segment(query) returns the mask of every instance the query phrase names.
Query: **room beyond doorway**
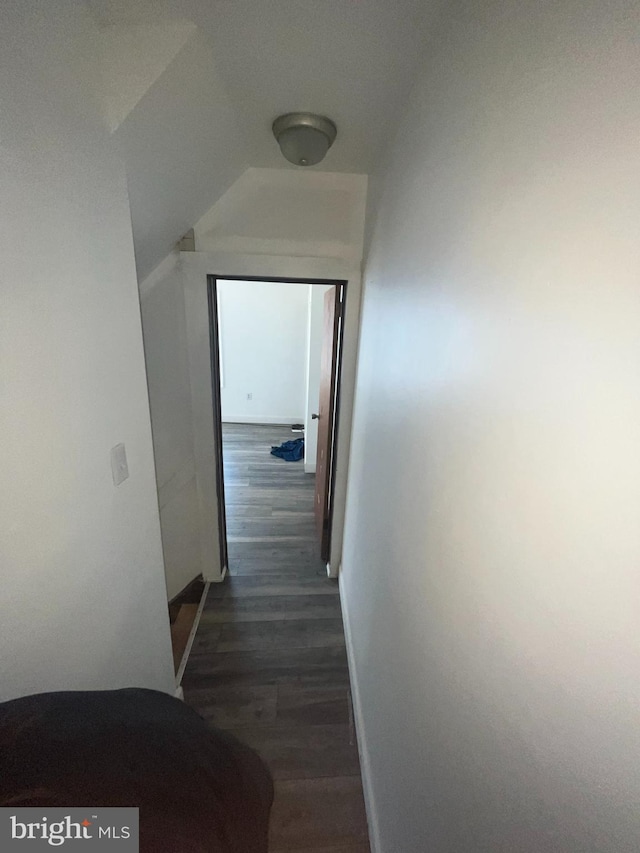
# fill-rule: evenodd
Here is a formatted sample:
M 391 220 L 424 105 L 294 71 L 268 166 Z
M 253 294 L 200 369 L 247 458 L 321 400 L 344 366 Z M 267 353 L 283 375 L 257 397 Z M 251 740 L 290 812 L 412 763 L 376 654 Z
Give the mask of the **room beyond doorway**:
M 283 488 L 288 481 L 287 468 L 295 465 L 307 480 L 307 489 L 315 491 L 312 506 L 317 534 L 317 555 L 328 566 L 331 538 L 336 441 L 339 407 L 344 305 L 346 282 L 321 280 L 245 279 L 208 276 L 208 287 L 211 340 L 211 367 L 215 441 L 221 564 L 233 575 L 232 556 L 228 550 L 226 476 L 227 463 L 223 449 L 224 427 L 229 424 L 278 427 L 287 431 L 276 444 L 292 442 L 296 451 L 304 447 L 304 456 L 298 455 L 294 461 L 277 460 Z M 264 517 L 261 526 L 263 533 L 269 529 L 269 519 Z M 265 461 L 269 456 L 273 441 L 263 449 Z

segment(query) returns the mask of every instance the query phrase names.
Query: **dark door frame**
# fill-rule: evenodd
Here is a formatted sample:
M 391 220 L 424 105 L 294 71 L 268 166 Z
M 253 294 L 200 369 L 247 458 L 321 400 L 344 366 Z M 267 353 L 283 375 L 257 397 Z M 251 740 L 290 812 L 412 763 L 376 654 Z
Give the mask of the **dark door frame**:
M 214 449 L 216 460 L 216 489 L 218 508 L 218 522 L 221 568 L 229 570 L 226 519 L 221 407 L 220 366 L 220 333 L 218 311 L 218 291 L 217 284 L 219 280 L 302 284 L 335 286 L 339 295 L 339 322 L 337 326 L 337 345 L 335 361 L 336 367 L 333 393 L 335 402 L 331 434 L 332 438 L 331 443 L 329 489 L 329 517 L 327 543 L 327 553 L 330 553 L 330 548 L 333 520 L 335 477 L 340 401 L 344 329 L 344 315 L 347 293 L 347 281 L 343 279 L 331 279 L 261 276 L 251 276 L 207 274 L 208 308 L 214 430 Z

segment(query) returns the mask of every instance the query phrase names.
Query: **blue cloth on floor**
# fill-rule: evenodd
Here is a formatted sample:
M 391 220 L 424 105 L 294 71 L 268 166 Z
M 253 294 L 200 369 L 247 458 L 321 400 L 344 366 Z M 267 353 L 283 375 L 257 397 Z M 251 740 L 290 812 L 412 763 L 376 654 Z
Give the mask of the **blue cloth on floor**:
M 270 454 L 283 459 L 286 461 L 300 461 L 304 455 L 304 437 L 292 440 L 286 441 L 279 446 L 273 446 Z

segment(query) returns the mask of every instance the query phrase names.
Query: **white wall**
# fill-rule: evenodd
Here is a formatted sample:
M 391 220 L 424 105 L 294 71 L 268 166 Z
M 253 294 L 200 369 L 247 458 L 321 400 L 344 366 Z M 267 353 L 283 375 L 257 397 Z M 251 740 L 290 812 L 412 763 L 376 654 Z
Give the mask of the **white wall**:
M 384 853 L 511 851 L 522 853 L 630 853 L 640 846 L 639 726 L 640 404 L 640 223 L 638 6 L 616 1 L 597 2 L 454 4 L 427 51 L 428 64 L 410 100 L 395 143 L 367 266 L 342 579 L 374 840 Z
M 168 599 L 173 599 L 201 570 L 198 525 L 198 496 L 194 457 L 193 432 L 183 289 L 178 254 L 172 254 L 140 286 L 142 320 L 160 516 Z
M 2 590 L 0 626 L 3 666 L 0 699 L 48 690 L 113 688 L 136 685 L 172 691 L 173 678 L 138 300 L 125 176 L 97 108 L 96 30 L 83 8 L 70 0 L 23 1 L 4 5 L 0 44 L 0 100 L 4 117 L 0 139 L 2 197 L 0 237 L 2 265 L 0 324 L 1 463 L 4 487 L 0 495 Z M 126 445 L 131 477 L 117 488 L 112 483 L 109 449 L 121 441 Z
M 305 473 L 315 473 L 316 467 L 318 424 L 312 417 L 313 412 L 318 414 L 321 371 L 321 362 L 323 338 L 324 303 L 324 295 L 331 285 L 311 285 L 309 294 L 308 303 L 307 367 L 305 413 L 305 450 L 304 461 Z
M 309 284 L 218 280 L 218 297 L 221 359 L 223 383 L 221 391 L 222 420 L 226 422 L 291 424 L 304 421 L 307 350 Z

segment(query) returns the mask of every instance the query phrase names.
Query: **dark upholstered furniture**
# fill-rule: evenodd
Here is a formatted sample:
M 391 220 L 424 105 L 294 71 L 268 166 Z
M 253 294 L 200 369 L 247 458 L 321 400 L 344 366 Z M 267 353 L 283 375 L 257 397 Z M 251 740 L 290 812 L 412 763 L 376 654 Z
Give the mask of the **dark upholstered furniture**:
M 0 705 L 0 806 L 138 806 L 140 810 L 140 850 L 190 853 L 267 853 L 269 814 L 273 797 L 272 779 L 260 757 L 232 737 L 209 727 L 194 711 L 173 697 L 151 690 L 129 689 L 113 691 L 47 693 L 22 698 Z

